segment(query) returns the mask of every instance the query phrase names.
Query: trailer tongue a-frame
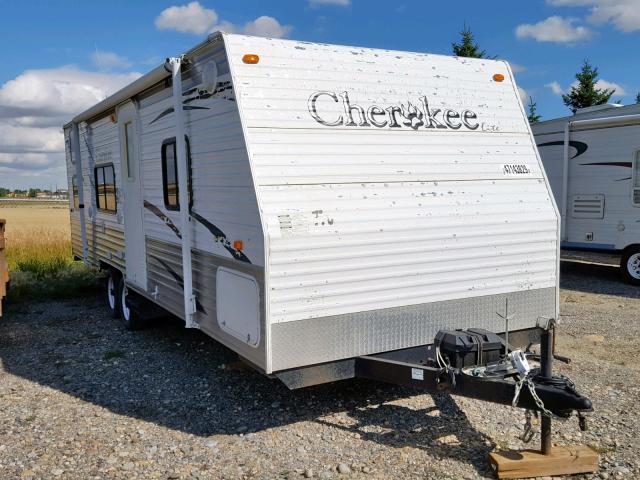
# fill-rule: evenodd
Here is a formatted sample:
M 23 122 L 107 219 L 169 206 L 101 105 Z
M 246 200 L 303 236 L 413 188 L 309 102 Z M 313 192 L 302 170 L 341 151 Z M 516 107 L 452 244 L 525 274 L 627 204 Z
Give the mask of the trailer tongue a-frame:
M 590 411 L 591 405 L 567 378 L 551 375 L 553 325 L 559 314 L 559 215 L 507 62 L 319 44 L 217 33 L 181 56 L 175 57 L 75 118 L 64 128 L 71 204 L 73 254 L 108 273 L 106 293 L 109 309 L 133 330 L 161 311 L 168 311 L 238 353 L 247 363 L 293 388 L 357 377 L 458 394 L 542 413 L 543 454 L 493 455 L 499 476 L 520 475 L 524 464 L 535 475 L 595 470 L 595 454 L 584 449 L 558 450 L 550 444 L 550 419 Z M 543 349 L 537 354 L 529 347 L 541 341 Z

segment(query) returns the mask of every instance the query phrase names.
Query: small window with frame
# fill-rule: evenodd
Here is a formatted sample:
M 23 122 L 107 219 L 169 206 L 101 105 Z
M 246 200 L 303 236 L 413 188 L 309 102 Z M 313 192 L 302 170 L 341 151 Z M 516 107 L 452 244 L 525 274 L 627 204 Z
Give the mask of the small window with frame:
M 632 171 L 632 197 L 633 205 L 640 208 L 640 149 L 635 152 L 634 161 Z
M 94 171 L 95 189 L 97 210 L 110 213 L 116 213 L 117 209 L 116 189 L 114 168 L 113 164 L 95 166 Z
M 169 210 L 180 210 L 179 199 L 178 166 L 177 163 L 177 148 L 175 136 L 163 141 L 161 153 L 163 187 L 164 205 Z M 191 181 L 191 165 L 190 146 L 188 138 L 185 135 L 186 152 L 187 158 L 188 174 L 189 208 L 191 208 L 193 203 L 193 199 Z

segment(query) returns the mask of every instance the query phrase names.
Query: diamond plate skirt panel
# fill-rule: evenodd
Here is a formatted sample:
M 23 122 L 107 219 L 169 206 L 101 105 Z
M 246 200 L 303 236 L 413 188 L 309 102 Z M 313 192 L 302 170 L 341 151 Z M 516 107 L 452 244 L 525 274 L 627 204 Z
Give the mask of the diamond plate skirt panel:
M 540 317 L 556 318 L 556 291 L 554 287 L 510 293 L 386 309 L 274 324 L 271 328 L 271 346 L 273 371 L 281 370 L 432 343 L 437 330 L 479 327 L 498 332 L 504 332 L 505 321 L 502 317 L 508 313 L 510 318 L 509 329 L 514 330 L 534 327 Z M 504 311 L 508 300 L 508 312 Z

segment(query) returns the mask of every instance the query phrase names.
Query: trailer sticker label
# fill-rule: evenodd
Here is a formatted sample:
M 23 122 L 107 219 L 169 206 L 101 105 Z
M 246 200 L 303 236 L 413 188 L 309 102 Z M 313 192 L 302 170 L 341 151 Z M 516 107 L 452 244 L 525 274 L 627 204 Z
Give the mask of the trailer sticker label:
M 424 379 L 424 372 L 422 369 L 416 368 L 412 368 L 411 371 L 411 375 L 412 379 L 416 380 L 420 380 L 423 381 Z
M 531 173 L 530 169 L 524 164 L 503 164 L 503 175 L 525 175 Z
M 347 91 L 338 94 L 328 91 L 317 91 L 308 98 L 308 110 L 313 119 L 323 125 L 331 127 L 339 126 L 352 127 L 401 128 L 406 127 L 416 130 L 421 128 L 428 129 L 442 129 L 457 130 L 462 129 L 474 131 L 480 127 L 478 116 L 474 111 L 467 109 L 460 111 L 449 108 L 434 108 L 430 107 L 427 97 L 422 95 L 415 104 L 409 101 L 405 104 L 390 105 L 386 106 L 370 105 L 366 108 L 351 101 Z M 335 103 L 341 103 L 342 113 L 329 113 L 326 111 L 335 110 Z

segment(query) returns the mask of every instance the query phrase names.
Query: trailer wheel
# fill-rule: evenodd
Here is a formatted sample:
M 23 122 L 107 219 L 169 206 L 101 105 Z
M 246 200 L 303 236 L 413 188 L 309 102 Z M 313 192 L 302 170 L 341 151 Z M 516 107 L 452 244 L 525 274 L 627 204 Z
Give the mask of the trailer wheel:
M 623 253 L 620 266 L 624 277 L 627 282 L 636 285 L 640 285 L 640 247 L 636 246 L 628 249 Z
M 121 311 L 121 304 L 119 288 L 121 274 L 116 269 L 110 269 L 106 282 L 106 296 L 107 306 L 113 318 L 119 318 Z
M 128 288 L 123 278 L 120 278 L 120 285 L 119 289 L 121 309 L 120 316 L 127 330 L 138 330 L 144 326 L 142 318 L 136 309 L 132 308 L 128 300 L 135 294 Z

